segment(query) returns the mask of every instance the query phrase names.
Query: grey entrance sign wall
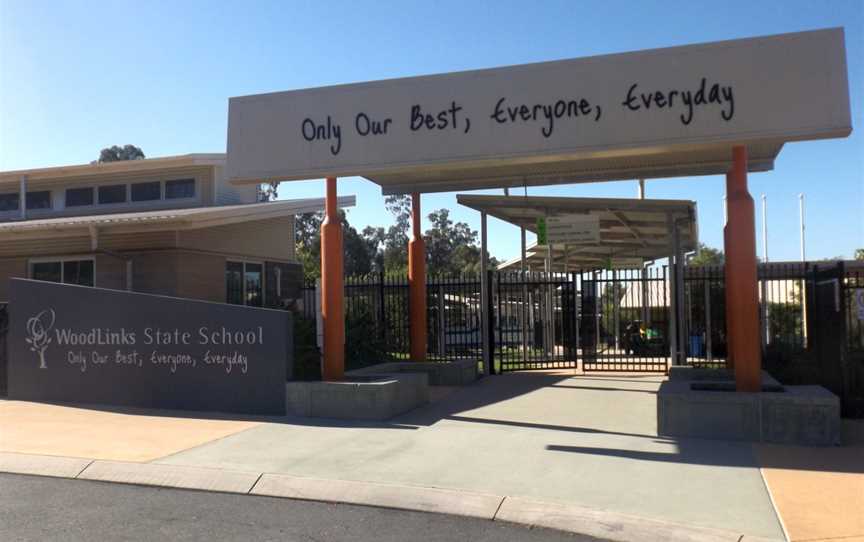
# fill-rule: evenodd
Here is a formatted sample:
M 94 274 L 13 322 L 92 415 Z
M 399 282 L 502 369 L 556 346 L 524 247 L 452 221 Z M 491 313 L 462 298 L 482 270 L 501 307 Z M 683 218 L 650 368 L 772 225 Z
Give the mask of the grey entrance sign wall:
M 262 414 L 285 414 L 285 380 L 290 376 L 292 351 L 292 321 L 290 312 L 245 307 L 37 281 L 14 279 L 10 285 L 8 352 L 8 395 L 10 399 L 85 403 Z
M 729 169 L 732 145 L 747 145 L 751 171 L 769 170 L 784 143 L 789 141 L 848 136 L 851 126 L 843 29 L 823 30 L 526 65 L 231 98 L 229 108 L 227 171 L 234 182 L 307 179 L 328 176 L 361 175 L 381 184 L 385 193 L 442 191 L 474 188 L 724 173 Z

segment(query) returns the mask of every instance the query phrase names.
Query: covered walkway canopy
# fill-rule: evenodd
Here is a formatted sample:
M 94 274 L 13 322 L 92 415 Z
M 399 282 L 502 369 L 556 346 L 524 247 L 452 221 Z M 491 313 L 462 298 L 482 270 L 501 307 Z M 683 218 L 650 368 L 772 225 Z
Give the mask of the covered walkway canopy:
M 537 219 L 552 217 L 563 218 L 597 216 L 599 225 L 597 238 L 570 245 L 552 244 L 551 261 L 547 262 L 548 246 L 535 244 L 526 248 L 525 257 L 526 270 L 542 272 L 550 262 L 553 272 L 584 269 L 640 267 L 646 262 L 668 257 L 673 253 L 673 220 L 678 228 L 678 252 L 688 252 L 696 249 L 698 241 L 696 202 L 684 200 L 669 200 L 516 196 L 478 195 L 458 194 L 457 201 L 461 204 L 537 234 Z M 504 263 L 499 269 L 521 269 L 522 257 Z

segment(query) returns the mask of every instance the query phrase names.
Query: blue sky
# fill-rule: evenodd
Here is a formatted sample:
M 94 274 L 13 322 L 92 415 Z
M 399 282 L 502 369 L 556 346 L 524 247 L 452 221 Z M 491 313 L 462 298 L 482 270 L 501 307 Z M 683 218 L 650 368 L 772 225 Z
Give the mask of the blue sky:
M 230 96 L 576 57 L 830 27 L 845 27 L 854 134 L 847 139 L 787 144 L 772 172 L 750 175 L 750 191 L 757 203 L 757 227 L 760 194 L 767 194 L 769 210 L 769 255 L 772 260 L 798 259 L 798 192 L 807 195 L 807 258 L 848 256 L 864 245 L 864 2 L 857 0 L 753 2 L 749 1 L 511 2 L 353 1 L 266 2 L 260 1 L 154 2 L 41 2 L 0 0 L 0 170 L 82 163 L 95 159 L 100 148 L 114 144 L 136 143 L 151 157 L 194 152 L 225 152 L 228 100 Z M 707 245 L 722 246 L 722 176 L 648 181 L 647 197 L 694 199 L 698 202 L 700 237 Z M 359 205 L 348 214 L 353 226 L 389 224 L 378 186 L 359 178 L 340 181 L 340 194 L 356 193 Z M 635 181 L 528 189 L 530 194 L 547 195 L 631 197 L 637 192 Z M 519 230 L 494 219 L 490 221 L 490 251 L 499 259 L 518 255 Z M 447 206 L 458 219 L 479 227 L 478 214 L 458 207 L 453 194 L 424 195 L 424 212 Z M 282 183 L 281 197 L 323 196 L 321 181 Z

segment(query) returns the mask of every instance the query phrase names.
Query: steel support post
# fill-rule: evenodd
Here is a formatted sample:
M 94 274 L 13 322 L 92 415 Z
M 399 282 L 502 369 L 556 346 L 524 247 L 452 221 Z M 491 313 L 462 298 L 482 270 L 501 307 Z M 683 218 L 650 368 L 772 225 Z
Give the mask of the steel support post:
M 488 309 L 490 301 L 490 291 L 488 282 L 487 231 L 487 216 L 485 212 L 481 212 L 481 258 L 480 262 L 481 276 L 481 309 L 480 313 L 482 352 L 482 358 L 485 375 L 492 375 L 492 352 L 490 352 Z
M 669 271 L 669 317 L 670 321 L 669 330 L 670 356 L 672 365 L 678 365 L 678 346 L 679 342 L 678 335 L 678 302 L 677 287 L 678 285 L 676 273 L 677 269 L 676 261 L 679 249 L 678 244 L 677 227 L 671 213 L 667 215 L 667 228 L 672 241 L 668 267 Z
M 522 286 L 522 302 L 520 306 L 521 338 L 523 363 L 527 366 L 528 358 L 528 321 L 529 317 L 528 304 L 528 295 L 526 265 L 526 231 L 524 227 L 520 227 L 521 241 L 521 250 L 520 271 Z
M 706 354 L 708 362 L 713 362 L 712 328 L 711 298 L 710 297 L 710 283 L 707 279 L 703 281 L 704 287 L 705 309 L 705 314 Z

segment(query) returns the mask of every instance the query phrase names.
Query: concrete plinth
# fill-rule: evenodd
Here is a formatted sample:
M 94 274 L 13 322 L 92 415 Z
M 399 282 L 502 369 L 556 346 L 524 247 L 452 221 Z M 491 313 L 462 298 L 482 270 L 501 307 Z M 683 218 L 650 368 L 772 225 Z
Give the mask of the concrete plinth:
M 754 441 L 788 444 L 829 446 L 840 442 L 840 406 L 838 397 L 820 386 L 781 386 L 772 378 L 763 378 L 763 390 L 783 390 L 757 393 L 720 391 L 725 383 L 730 384 L 730 390 L 734 390 L 734 381 L 721 379 L 718 373 L 702 375 L 696 371 L 690 374 L 703 380 L 683 380 L 683 371 L 675 375 L 675 379 L 661 384 L 657 397 L 657 411 L 658 433 L 663 436 L 692 437 Z
M 365 375 L 419 373 L 428 374 L 428 381 L 430 386 L 462 386 L 476 381 L 478 377 L 478 361 L 474 358 L 454 361 L 444 362 L 395 362 L 379 364 L 349 372 L 348 375 Z
M 286 410 L 290 414 L 308 417 L 356 420 L 385 420 L 409 411 L 429 401 L 428 378 L 426 374 L 382 374 L 366 377 L 355 375 L 344 381 L 330 382 L 287 382 L 286 387 Z

